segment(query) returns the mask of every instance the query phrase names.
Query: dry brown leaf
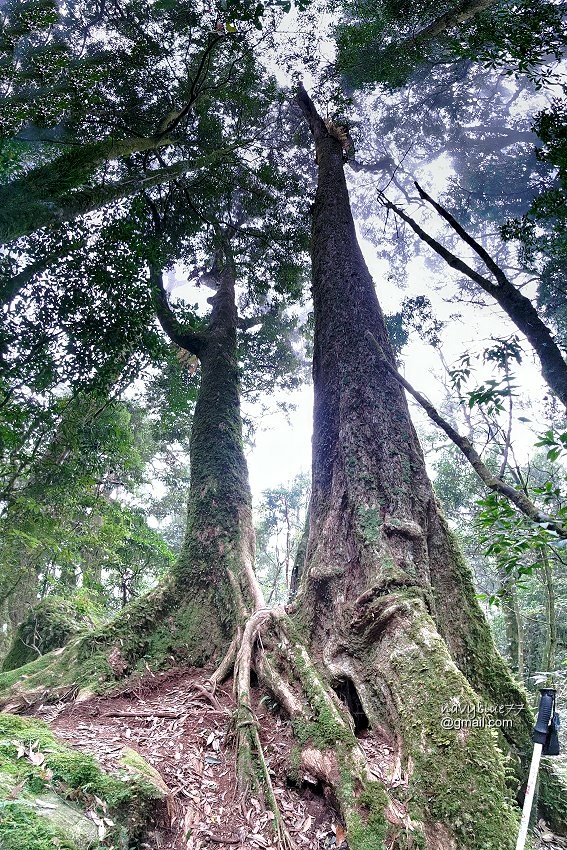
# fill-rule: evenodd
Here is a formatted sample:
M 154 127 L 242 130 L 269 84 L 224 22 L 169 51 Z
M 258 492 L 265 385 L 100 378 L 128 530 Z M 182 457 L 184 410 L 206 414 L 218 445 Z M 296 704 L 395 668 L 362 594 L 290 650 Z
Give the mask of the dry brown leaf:
M 312 819 L 311 815 L 307 815 L 302 824 L 301 827 L 300 831 L 305 833 L 306 832 L 310 830 L 312 823 L 313 817 Z M 337 837 L 337 845 L 340 843 L 338 839 L 338 834 Z M 338 832 L 338 827 L 337 830 Z
M 185 813 L 184 822 L 184 828 L 186 832 L 197 823 L 199 819 L 198 814 L 198 810 L 191 806 L 188 806 Z
M 336 846 L 338 847 L 346 840 L 347 833 L 343 826 L 339 824 L 337 824 L 335 833 L 336 837 Z
M 34 765 L 38 766 L 42 765 L 45 760 L 45 755 L 41 752 L 30 749 L 28 756 L 29 761 Z
M 7 796 L 7 800 L 13 800 L 17 798 L 22 790 L 26 783 L 26 780 L 24 779 L 13 787 Z

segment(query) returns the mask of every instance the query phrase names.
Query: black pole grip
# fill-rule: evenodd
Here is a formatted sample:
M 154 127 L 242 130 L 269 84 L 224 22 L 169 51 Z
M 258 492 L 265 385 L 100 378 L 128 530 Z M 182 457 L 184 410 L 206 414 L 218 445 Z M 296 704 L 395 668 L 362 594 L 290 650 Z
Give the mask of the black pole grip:
M 555 699 L 555 690 L 552 688 L 540 688 L 541 697 L 538 710 L 538 714 L 532 738 L 534 743 L 545 744 L 554 707 Z

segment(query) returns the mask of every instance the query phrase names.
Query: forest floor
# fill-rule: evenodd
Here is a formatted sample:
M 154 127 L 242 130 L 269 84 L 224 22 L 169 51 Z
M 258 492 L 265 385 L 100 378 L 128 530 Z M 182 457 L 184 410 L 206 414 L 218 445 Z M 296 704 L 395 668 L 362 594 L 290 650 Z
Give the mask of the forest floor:
M 108 772 L 117 771 L 125 746 L 135 750 L 158 771 L 168 789 L 167 807 L 157 814 L 147 841 L 153 850 L 275 850 L 270 811 L 265 810 L 260 797 L 241 795 L 236 784 L 232 684 L 228 682 L 211 697 L 206 688 L 206 674 L 201 670 L 194 672 L 176 670 L 157 675 L 147 674 L 135 687 L 105 697 L 93 696 L 85 701 L 41 706 L 33 711 L 33 715 L 47 721 L 59 739 L 80 751 L 94 755 Z M 288 830 L 299 850 L 330 850 L 342 841 L 341 829 L 333 810 L 315 786 L 303 783 L 301 788 L 290 786 L 287 780 L 294 741 L 290 724 L 271 711 L 259 692 L 253 690 L 261 733 L 277 799 Z
M 276 850 L 271 824 L 272 814 L 264 808 L 260 796 L 241 794 L 236 783 L 232 684 L 230 680 L 212 696 L 207 688 L 206 672 L 175 669 L 162 674 L 147 674 L 136 684 L 107 696 L 92 696 L 85 700 L 36 707 L 32 715 L 47 721 L 61 740 L 80 751 L 94 755 L 108 772 L 117 771 L 125 748 L 134 749 L 158 771 L 167 789 L 166 804 L 152 814 L 145 850 Z M 288 831 L 298 850 L 339 850 L 347 847 L 346 834 L 333 809 L 314 780 L 302 775 L 295 786 L 288 779 L 293 770 L 294 737 L 291 727 L 259 690 L 253 689 L 252 694 L 276 797 Z M 400 784 L 406 782 L 386 742 L 362 733 L 359 741 L 376 776 Z M 540 823 L 537 846 L 557 850 L 567 849 L 567 840 L 556 838 Z

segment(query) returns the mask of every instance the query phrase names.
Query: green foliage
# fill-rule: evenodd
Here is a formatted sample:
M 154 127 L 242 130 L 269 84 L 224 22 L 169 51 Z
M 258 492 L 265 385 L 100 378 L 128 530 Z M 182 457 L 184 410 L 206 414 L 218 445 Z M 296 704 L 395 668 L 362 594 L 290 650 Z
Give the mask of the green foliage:
M 533 79 L 537 88 L 556 79 L 546 64 L 550 55 L 560 58 L 564 49 L 561 13 L 554 3 L 525 0 L 518 2 L 498 2 L 462 21 L 432 32 L 428 28 L 445 15 L 460 10 L 459 5 L 451 2 L 433 3 L 427 0 L 399 4 L 384 0 L 374 3 L 363 0 L 352 0 L 342 6 L 343 18 L 337 29 L 338 52 L 337 65 L 349 85 L 356 87 L 378 82 L 392 88 L 400 87 L 435 64 L 467 60 L 480 63 L 489 68 L 505 68 L 507 73 L 527 75 Z
M 567 452 L 567 432 L 559 433 L 552 429 L 550 429 L 543 434 L 535 445 L 547 449 L 547 459 L 552 462 L 556 461 Z M 558 495 L 553 491 L 551 482 L 546 482 L 545 491 L 551 495 Z
M 549 531 L 545 524 L 541 525 L 531 522 L 521 514 L 506 500 L 496 494 L 491 493 L 478 502 L 480 509 L 476 521 L 481 531 L 479 542 L 485 547 L 484 554 L 495 558 L 507 574 L 516 579 L 532 574 L 534 569 L 543 567 L 539 554 L 544 546 L 553 545 L 563 548 L 554 531 Z M 488 600 L 494 603 L 504 591 L 499 591 Z M 561 514 L 567 515 L 564 509 Z
M 486 408 L 487 415 L 492 416 L 503 411 L 506 402 L 516 393 L 517 387 L 512 381 L 510 367 L 513 362 L 521 364 L 522 349 L 518 337 L 514 335 L 507 339 L 492 339 L 492 344 L 482 350 L 482 359 L 485 364 L 492 364 L 502 373 L 496 378 L 487 379 L 480 385 L 460 396 L 459 401 L 466 404 L 471 409 L 477 406 Z M 462 388 L 472 376 L 475 370 L 473 363 L 473 357 L 469 352 L 465 352 L 457 361 L 457 367 L 449 370 L 449 376 L 454 388 L 460 393 Z
M 75 587 L 80 575 L 84 585 L 99 593 L 106 583 L 113 605 L 112 588 L 117 584 L 123 601 L 142 590 L 172 562 L 172 554 L 159 535 L 147 525 L 147 519 L 140 507 L 123 504 L 111 495 L 117 490 L 133 495 L 146 479 L 148 462 L 159 452 L 159 444 L 154 441 L 151 424 L 142 408 L 133 404 L 111 403 L 96 395 L 82 396 L 59 402 L 60 416 L 49 440 L 33 447 L 33 465 L 13 483 L 18 488 L 13 492 L 0 523 L 3 530 L 3 541 L 0 551 L 4 566 L 3 593 L 9 593 L 31 572 L 42 577 L 43 594 L 53 586 Z M 6 478 L 11 475 L 18 454 L 6 454 Z

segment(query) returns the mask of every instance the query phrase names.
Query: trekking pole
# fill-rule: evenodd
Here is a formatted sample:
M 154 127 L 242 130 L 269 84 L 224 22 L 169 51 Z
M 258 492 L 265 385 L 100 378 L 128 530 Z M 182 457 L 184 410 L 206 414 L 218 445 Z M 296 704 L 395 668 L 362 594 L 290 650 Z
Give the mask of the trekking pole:
M 520 824 L 520 828 L 516 846 L 516 850 L 524 850 L 528 829 L 542 751 L 549 738 L 552 722 L 555 718 L 554 710 L 555 704 L 555 690 L 551 688 L 542 688 L 537 718 L 532 738 L 534 746 Z

